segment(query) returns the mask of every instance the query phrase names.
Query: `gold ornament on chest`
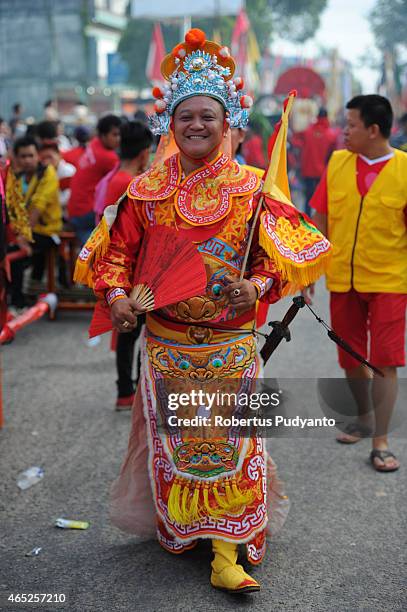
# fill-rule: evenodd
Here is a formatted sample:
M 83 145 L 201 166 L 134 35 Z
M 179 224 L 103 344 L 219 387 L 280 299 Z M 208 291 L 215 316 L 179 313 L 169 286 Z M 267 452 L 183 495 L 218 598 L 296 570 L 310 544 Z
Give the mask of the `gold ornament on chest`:
M 207 321 L 213 319 L 217 313 L 221 312 L 227 303 L 227 298 L 215 301 L 205 296 L 197 296 L 180 302 L 175 305 L 175 312 L 177 317 L 189 321 Z

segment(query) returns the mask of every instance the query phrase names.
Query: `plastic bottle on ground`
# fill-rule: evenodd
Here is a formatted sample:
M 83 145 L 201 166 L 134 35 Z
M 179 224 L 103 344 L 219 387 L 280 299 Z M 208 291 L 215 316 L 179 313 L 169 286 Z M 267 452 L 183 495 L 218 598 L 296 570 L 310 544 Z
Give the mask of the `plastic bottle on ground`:
M 44 474 L 44 470 L 40 467 L 36 466 L 33 466 L 20 473 L 17 478 L 17 486 L 22 490 L 27 489 L 36 484 L 43 478 Z

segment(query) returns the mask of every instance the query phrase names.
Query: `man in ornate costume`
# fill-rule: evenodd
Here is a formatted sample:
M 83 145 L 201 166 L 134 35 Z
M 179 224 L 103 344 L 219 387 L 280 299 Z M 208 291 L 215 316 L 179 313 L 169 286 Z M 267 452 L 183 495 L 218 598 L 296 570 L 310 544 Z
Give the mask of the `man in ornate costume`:
M 288 281 L 299 281 L 302 252 L 290 250 L 291 237 L 307 231 L 307 249 L 326 255 L 330 244 L 311 225 L 304 226 L 296 209 L 284 202 L 275 202 L 275 213 L 263 208 L 254 232 L 246 274 L 239 280 L 254 214 L 259 205 L 260 179 L 221 152 L 230 128 L 246 126 L 251 98 L 242 94 L 243 79 L 233 79 L 234 63 L 227 48 L 207 40 L 201 30 L 190 30 L 182 42 L 163 61 L 161 69 L 170 86 L 153 90 L 157 100 L 151 123 L 156 134 L 172 133 L 180 153 L 156 164 L 129 184 L 126 201 L 107 208 L 104 218 L 83 249 L 78 259 L 76 279 L 91 283 L 97 294 L 110 305 L 113 324 L 121 332 L 134 328 L 139 305 L 130 297 L 135 261 L 146 229 L 166 225 L 191 241 L 202 256 L 207 276 L 206 293 L 148 313 L 143 348 L 142 376 L 133 408 L 133 420 L 127 456 L 112 491 L 112 521 L 123 530 L 145 537 L 155 532 L 162 547 L 176 555 L 194 547 L 200 537 L 213 539 L 212 586 L 232 592 L 258 591 L 259 584 L 237 564 L 237 544 L 246 544 L 248 561 L 256 565 L 264 558 L 267 535 L 283 525 L 289 504 L 261 438 L 232 427 L 206 425 L 183 427 L 169 423 L 171 393 L 220 390 L 241 392 L 250 388 L 260 369 L 253 330 L 256 301 L 272 303 L 279 299 Z M 320 260 L 310 254 L 302 284 L 322 273 Z M 176 417 L 210 416 L 210 411 L 189 404 L 176 410 Z M 237 407 L 218 404 L 210 410 L 226 415 L 240 414 Z M 290 216 L 297 229 L 291 232 Z M 289 251 L 292 261 L 283 258 Z

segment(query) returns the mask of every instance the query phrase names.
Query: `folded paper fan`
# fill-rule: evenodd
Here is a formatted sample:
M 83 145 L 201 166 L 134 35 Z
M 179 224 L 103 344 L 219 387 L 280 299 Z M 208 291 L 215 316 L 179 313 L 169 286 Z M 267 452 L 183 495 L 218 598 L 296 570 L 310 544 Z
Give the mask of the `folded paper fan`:
M 156 226 L 147 229 L 145 233 L 137 261 L 134 277 L 134 287 L 130 297 L 136 301 L 147 311 L 158 309 L 191 297 L 205 293 L 207 281 L 205 267 L 202 257 L 190 240 L 179 234 L 176 230 L 163 226 Z
M 178 233 L 175 229 L 162 226 L 157 226 L 146 229 L 138 256 L 134 276 L 134 287 L 130 295 L 144 311 L 150 311 L 170 305 L 197 295 L 203 295 L 206 290 L 207 278 L 204 263 L 201 255 L 191 241 Z M 112 330 L 112 323 L 110 317 L 110 307 L 105 303 L 99 301 L 95 308 L 89 331 L 89 338 Z

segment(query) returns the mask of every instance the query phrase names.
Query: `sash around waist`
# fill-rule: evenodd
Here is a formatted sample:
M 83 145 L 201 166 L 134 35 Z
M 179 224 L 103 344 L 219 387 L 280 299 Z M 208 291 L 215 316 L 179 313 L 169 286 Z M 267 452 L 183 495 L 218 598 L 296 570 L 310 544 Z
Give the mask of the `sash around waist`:
M 192 349 L 201 349 L 206 347 L 210 348 L 217 345 L 235 343 L 248 338 L 248 336 L 254 335 L 252 329 L 254 324 L 253 315 L 255 313 L 250 311 L 229 322 L 182 322 L 168 319 L 157 314 L 157 312 L 147 314 L 146 323 L 148 336 L 152 337 L 158 341 L 162 340 L 166 344 L 184 345 Z

